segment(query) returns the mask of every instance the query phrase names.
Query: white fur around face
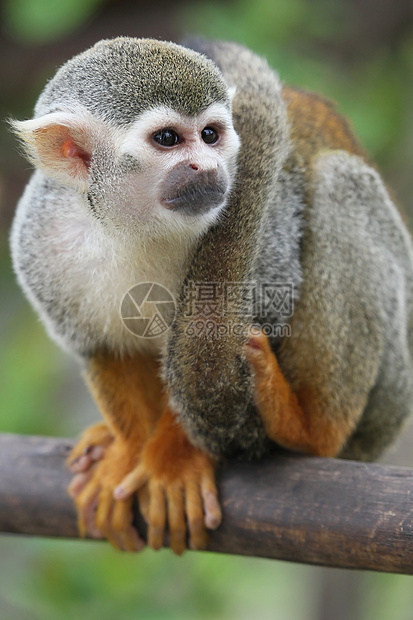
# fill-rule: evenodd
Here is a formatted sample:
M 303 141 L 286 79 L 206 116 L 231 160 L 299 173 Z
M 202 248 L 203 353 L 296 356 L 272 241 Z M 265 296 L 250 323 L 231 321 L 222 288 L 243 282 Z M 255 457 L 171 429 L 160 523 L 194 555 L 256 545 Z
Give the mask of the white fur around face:
M 41 204 L 34 196 L 43 176 L 38 171 L 32 178 L 19 204 L 12 231 L 11 243 L 14 267 L 24 291 L 44 322 L 50 336 L 64 349 L 81 355 L 90 350 L 105 347 L 122 354 L 135 351 L 160 352 L 166 336 L 150 339 L 137 337 L 126 329 L 121 320 L 120 308 L 123 297 L 131 287 L 146 281 L 155 282 L 164 286 L 176 297 L 186 273 L 188 262 L 199 237 L 199 230 L 182 230 L 180 234 L 171 234 L 166 238 L 139 240 L 134 243 L 129 237 L 108 235 L 104 227 L 87 212 L 84 205 L 71 190 L 62 190 L 60 208 L 56 211 L 55 196 L 56 189 L 43 195 Z M 33 223 L 29 228 L 26 224 L 30 219 Z

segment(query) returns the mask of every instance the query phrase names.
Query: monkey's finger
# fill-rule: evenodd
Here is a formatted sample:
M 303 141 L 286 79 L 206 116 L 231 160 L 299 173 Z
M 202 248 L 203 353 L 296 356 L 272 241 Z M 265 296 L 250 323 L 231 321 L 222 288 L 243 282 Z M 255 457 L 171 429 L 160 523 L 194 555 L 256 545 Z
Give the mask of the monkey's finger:
M 182 489 L 180 485 L 173 485 L 167 488 L 168 520 L 170 536 L 170 546 L 175 554 L 180 555 L 183 553 L 186 547 L 186 525 L 183 494 Z
M 245 351 L 246 355 L 254 360 L 257 358 L 260 359 L 264 358 L 268 355 L 272 355 L 271 349 L 269 344 L 267 336 L 262 333 L 257 333 L 252 336 L 250 336 L 245 346 Z
M 91 498 L 87 505 L 84 506 L 83 511 L 83 519 L 85 524 L 86 532 L 93 538 L 99 539 L 103 538 L 102 532 L 96 527 L 95 523 L 95 519 L 96 511 L 98 503 L 99 495 L 99 488 L 96 486 L 95 488 L 96 492 L 94 496 L 91 496 Z
M 150 498 L 149 493 L 148 486 L 149 485 L 145 484 L 137 491 L 139 507 L 139 510 L 143 517 L 147 524 L 149 520 L 149 500 Z
M 92 477 L 92 472 L 88 471 L 89 472 L 76 474 L 72 479 L 67 488 L 68 494 L 74 499 L 76 499 L 90 481 Z
M 193 482 L 191 482 L 186 485 L 185 491 L 186 511 L 190 537 L 190 548 L 197 550 L 205 549 L 207 542 L 207 535 L 204 522 L 204 514 L 199 485 Z
M 143 465 L 139 465 L 130 472 L 114 490 L 114 498 L 117 500 L 124 500 L 131 496 L 131 495 L 147 482 L 149 478 L 149 474 L 147 469 Z
M 96 512 L 95 523 L 97 529 L 101 531 L 106 539 L 116 548 L 120 550 L 123 550 L 122 546 L 117 536 L 117 533 L 112 530 L 112 512 L 114 507 L 114 503 L 112 491 L 109 489 L 103 489 L 100 494 Z
M 113 440 L 113 437 L 109 430 L 108 426 L 104 423 L 100 423 L 90 427 L 85 430 L 81 438 L 72 449 L 66 461 L 66 466 L 74 472 L 83 471 L 92 464 L 92 462 L 100 459 L 103 455 L 104 451 L 110 444 Z M 102 450 L 95 450 L 98 448 Z
M 203 503 L 205 516 L 204 520 L 206 528 L 215 529 L 220 525 L 222 518 L 222 514 L 220 504 L 218 500 L 218 495 L 216 485 L 214 479 L 209 476 L 205 476 L 202 481 L 201 486 L 201 492 Z
M 165 494 L 162 488 L 157 482 L 151 482 L 149 490 L 150 498 L 149 505 L 148 540 L 148 545 L 155 550 L 159 550 L 163 546 L 166 518 Z
M 95 463 L 103 458 L 105 451 L 105 446 L 96 445 L 95 446 L 91 446 L 87 453 L 78 458 L 73 461 L 69 468 L 73 473 L 79 473 L 88 471 Z
M 134 552 L 140 551 L 145 547 L 145 543 L 140 537 L 132 524 L 133 520 L 132 505 L 132 500 L 128 501 L 122 502 L 115 502 L 112 514 L 112 527 L 123 549 L 127 551 Z
M 88 455 L 91 461 L 94 462 L 101 460 L 103 457 L 105 452 L 106 446 L 100 445 L 94 445 L 90 450 L 89 454 Z
M 259 374 L 267 375 L 271 366 L 274 355 L 269 345 L 268 338 L 262 333 L 250 337 L 244 348 L 245 355 L 248 361 L 252 366 L 255 372 Z
M 69 467 L 70 471 L 76 474 L 77 473 L 84 472 L 88 470 L 92 464 L 92 460 L 90 455 L 86 454 L 88 455 L 83 455 L 72 462 Z
M 267 353 L 271 353 L 271 349 L 268 338 L 260 329 L 253 328 L 251 331 L 251 334 L 247 342 L 246 346 L 249 347 L 261 349 Z
M 76 504 L 78 512 L 78 528 L 81 537 L 85 537 L 88 532 L 92 535 L 97 532 L 94 525 L 94 515 L 96 503 L 100 490 L 99 485 L 91 481 L 76 498 Z
M 102 532 L 96 527 L 95 522 L 95 516 L 98 503 L 98 494 L 92 503 L 90 505 L 87 510 L 84 514 L 84 517 L 86 524 L 87 533 L 93 538 L 98 539 L 104 539 Z

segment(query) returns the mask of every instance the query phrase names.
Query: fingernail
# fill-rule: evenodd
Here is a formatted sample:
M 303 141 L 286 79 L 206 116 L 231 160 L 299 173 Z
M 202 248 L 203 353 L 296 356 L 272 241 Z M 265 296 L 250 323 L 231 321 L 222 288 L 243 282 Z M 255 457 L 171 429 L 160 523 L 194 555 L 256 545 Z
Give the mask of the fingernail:
M 122 488 L 124 487 L 119 486 L 117 487 L 116 487 L 113 493 L 115 499 L 118 500 L 122 500 L 126 498 L 127 496 L 126 490 Z
M 89 456 L 83 455 L 78 459 L 77 463 L 72 467 L 73 472 L 74 471 L 80 472 L 89 467 L 90 460 Z
M 100 460 L 103 455 L 104 451 L 102 447 L 103 446 L 94 446 L 90 453 L 90 458 L 91 456 L 92 460 Z
M 217 529 L 221 522 L 221 521 L 222 520 L 217 517 L 210 515 L 206 515 L 205 520 L 205 524 L 208 529 Z
M 67 467 L 70 468 L 71 468 L 79 461 L 80 457 L 77 457 L 67 462 Z

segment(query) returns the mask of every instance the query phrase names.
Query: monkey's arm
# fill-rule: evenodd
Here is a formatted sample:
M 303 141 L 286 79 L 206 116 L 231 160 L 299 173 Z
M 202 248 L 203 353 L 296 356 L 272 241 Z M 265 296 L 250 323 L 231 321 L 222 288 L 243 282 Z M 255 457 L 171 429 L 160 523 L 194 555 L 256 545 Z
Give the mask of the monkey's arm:
M 206 286 L 214 282 L 247 286 L 253 276 L 254 264 L 260 245 L 261 227 L 268 205 L 273 204 L 278 179 L 288 153 L 288 128 L 280 81 L 265 62 L 241 46 L 217 42 L 206 42 L 193 48 L 209 55 L 221 69 L 230 87 L 237 86 L 233 102 L 233 116 L 235 128 L 241 139 L 237 176 L 224 213 L 217 224 L 205 235 L 192 262 L 186 281 Z M 225 335 L 209 334 L 207 329 L 196 335 L 190 333 L 191 324 L 206 324 L 208 317 L 199 312 L 187 317 L 185 295 L 179 300 L 176 318 L 172 326 L 164 366 L 164 370 L 172 405 L 192 442 L 213 454 L 222 455 L 245 454 L 251 457 L 262 456 L 268 445 L 265 429 L 252 403 L 253 384 L 250 369 L 243 352 L 246 336 L 252 319 L 243 312 L 243 293 L 233 302 L 241 329 L 235 333 L 230 330 L 231 316 L 221 315 L 217 321 Z
M 143 546 L 131 524 L 131 500 L 117 502 L 113 495 L 114 489 L 136 465 L 145 442 L 154 429 L 163 407 L 163 396 L 158 374 L 158 364 L 152 359 L 139 356 L 121 358 L 108 355 L 100 355 L 88 360 L 85 372 L 85 377 L 93 397 L 106 422 L 87 429 L 80 441 L 69 456 L 68 465 L 76 475 L 69 489 L 75 499 L 79 518 L 79 529 L 82 534 L 103 535 L 115 546 L 136 551 Z
M 255 403 L 266 430 L 268 437 L 282 447 L 303 453 L 329 457 L 337 456 L 353 430 L 362 413 L 362 407 L 353 411 L 353 415 L 332 415 L 328 408 L 324 407 L 316 385 L 310 387 L 296 394 L 282 372 L 277 359 L 270 347 L 268 340 L 263 334 L 252 336 L 246 346 L 246 355 L 254 372 L 255 384 Z
M 166 522 L 168 517 L 171 548 L 179 555 L 185 549 L 187 522 L 191 547 L 204 549 L 206 542 L 205 527 L 218 527 L 221 518 L 214 478 L 214 461 L 191 444 L 167 404 L 159 374 L 159 364 L 151 358 L 136 355 L 132 358 L 95 357 L 88 365 L 86 376 L 91 392 L 106 422 L 88 428 L 68 458 L 69 467 L 76 475 L 72 481 L 69 490 L 77 505 L 80 532 L 97 537 L 104 536 L 116 547 L 130 551 L 142 549 L 143 544 L 132 525 L 132 494 L 137 490 L 140 508 L 148 523 L 148 544 L 156 550 L 163 545 Z

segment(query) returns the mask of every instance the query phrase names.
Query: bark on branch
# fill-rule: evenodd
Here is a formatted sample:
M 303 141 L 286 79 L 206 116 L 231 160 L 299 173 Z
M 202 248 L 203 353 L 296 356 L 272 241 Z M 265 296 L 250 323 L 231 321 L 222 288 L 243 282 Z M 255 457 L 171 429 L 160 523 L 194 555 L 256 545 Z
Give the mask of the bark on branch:
M 219 473 L 219 487 L 224 514 L 223 525 L 210 536 L 209 551 L 255 556 L 330 566 L 413 574 L 413 469 L 291 455 L 282 453 L 258 463 L 230 462 Z M 74 507 L 65 490 L 71 476 L 63 464 L 72 444 L 69 440 L 0 434 L 0 532 L 18 534 L 73 538 L 78 536 Z M 142 519 L 137 512 L 137 527 L 144 536 L 145 527 Z

